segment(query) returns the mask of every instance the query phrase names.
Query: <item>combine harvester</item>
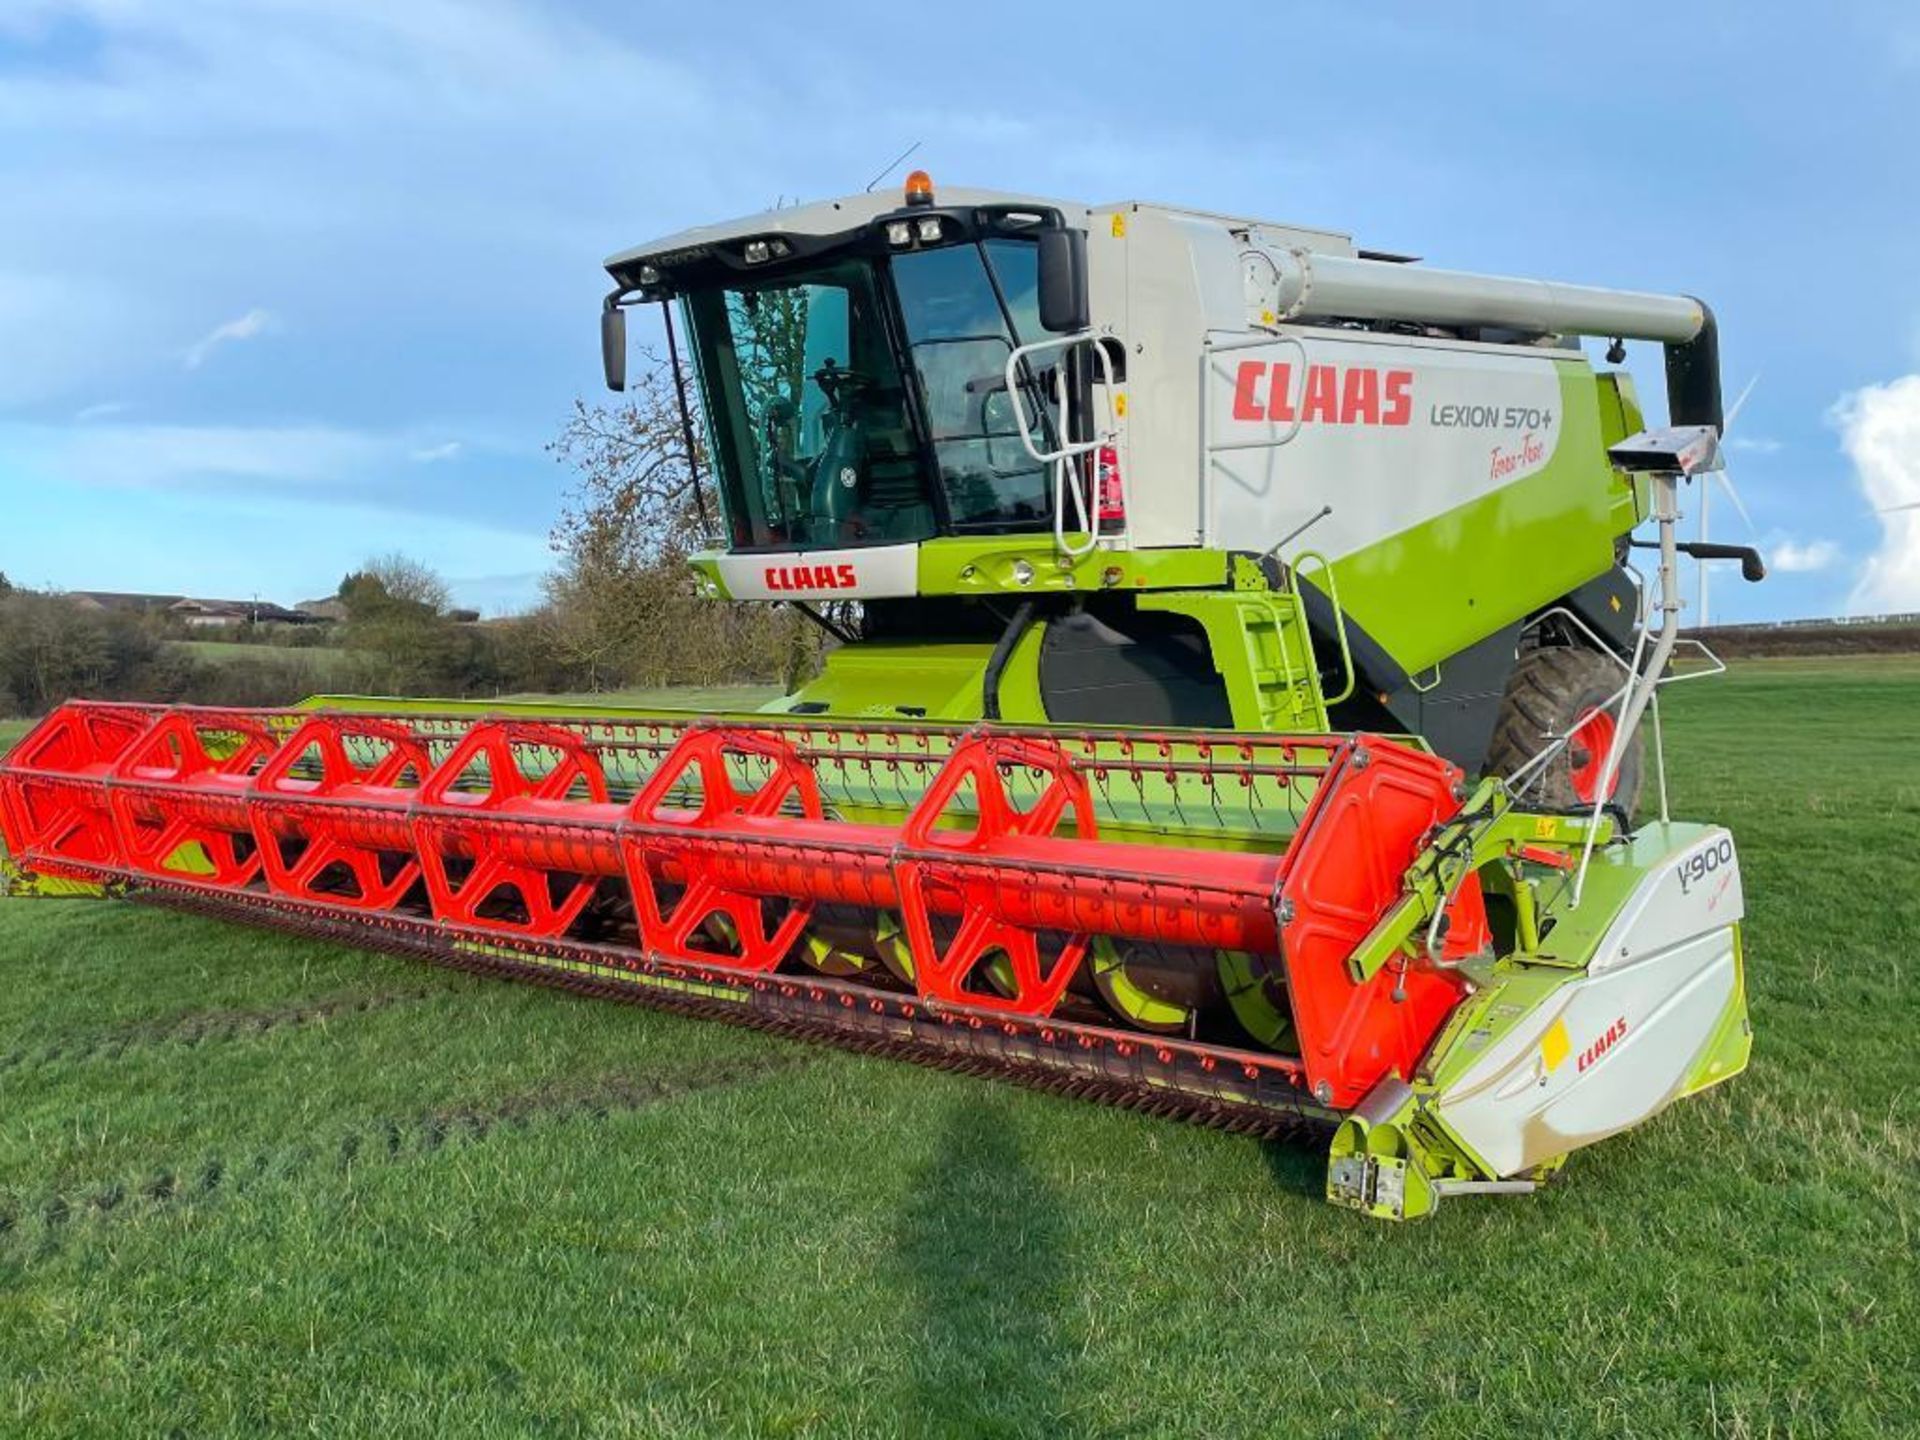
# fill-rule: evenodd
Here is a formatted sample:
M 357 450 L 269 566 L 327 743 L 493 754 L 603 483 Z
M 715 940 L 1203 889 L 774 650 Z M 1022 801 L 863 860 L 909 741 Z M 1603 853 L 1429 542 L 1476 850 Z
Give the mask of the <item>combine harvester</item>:
M 0 762 L 0 820 L 26 887 L 98 889 L 893 1053 L 1239 1129 L 1332 1128 L 1328 1198 L 1385 1218 L 1423 1216 L 1450 1194 L 1531 1190 L 1568 1155 L 1742 1069 L 1748 1056 L 1738 859 L 1726 830 L 1668 818 L 1654 698 L 1677 645 L 1676 551 L 1761 565 L 1753 552 L 1676 542 L 1678 485 L 1717 466 L 1721 407 L 1714 320 L 1698 300 L 1435 271 L 1327 232 L 1140 204 L 1097 207 L 933 187 L 916 172 L 901 199 L 867 194 L 693 230 L 613 257 L 602 335 L 610 386 L 624 387 L 627 307 L 660 303 L 691 453 L 707 453 L 724 536 L 693 564 L 715 599 L 795 604 L 841 638 L 817 679 L 761 714 L 725 716 L 322 697 L 285 712 L 71 702 Z M 1591 368 L 1580 337 L 1663 343 L 1671 428 L 1646 433 L 1628 375 Z M 1626 562 L 1643 523 L 1656 556 L 1648 588 Z M 1658 818 L 1633 828 L 1645 774 Z

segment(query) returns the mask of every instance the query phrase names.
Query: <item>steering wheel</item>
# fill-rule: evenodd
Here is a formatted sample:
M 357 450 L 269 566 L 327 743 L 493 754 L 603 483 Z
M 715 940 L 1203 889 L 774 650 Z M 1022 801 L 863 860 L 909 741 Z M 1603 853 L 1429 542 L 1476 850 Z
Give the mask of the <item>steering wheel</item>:
M 837 365 L 830 358 L 811 377 L 824 393 L 831 405 L 838 409 L 857 399 L 877 384 L 873 377 L 865 373 Z

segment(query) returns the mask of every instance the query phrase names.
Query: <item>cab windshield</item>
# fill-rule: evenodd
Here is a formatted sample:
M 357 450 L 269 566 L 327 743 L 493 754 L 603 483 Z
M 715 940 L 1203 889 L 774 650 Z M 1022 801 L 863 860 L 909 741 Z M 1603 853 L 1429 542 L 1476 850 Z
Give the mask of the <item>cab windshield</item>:
M 757 285 L 694 290 L 685 301 L 732 548 L 812 549 L 919 541 L 947 531 L 1046 528 L 1050 523 L 1050 480 L 1021 443 L 1003 372 L 1014 345 L 1039 337 L 1035 248 L 1030 241 L 996 240 L 872 259 L 846 258 Z

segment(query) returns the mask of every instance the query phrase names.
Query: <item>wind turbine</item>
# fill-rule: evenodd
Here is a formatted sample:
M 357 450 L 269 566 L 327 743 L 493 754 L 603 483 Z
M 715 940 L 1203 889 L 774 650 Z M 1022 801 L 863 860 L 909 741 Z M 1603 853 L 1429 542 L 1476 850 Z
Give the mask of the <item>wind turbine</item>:
M 1730 466 L 1723 460 L 1722 467 L 1712 473 L 1712 478 L 1722 485 L 1750 534 L 1754 533 L 1753 521 L 1730 478 Z M 1704 628 L 1710 623 L 1708 584 L 1711 566 L 1703 561 L 1696 561 L 1699 589 L 1698 626 Z M 1757 372 L 1750 380 L 1726 415 L 1721 436 L 1723 444 L 1760 378 Z M 1710 497 L 1712 490 L 1712 480 L 1703 480 L 1700 495 L 1700 517 L 1699 540 L 1705 543 L 1709 538 Z

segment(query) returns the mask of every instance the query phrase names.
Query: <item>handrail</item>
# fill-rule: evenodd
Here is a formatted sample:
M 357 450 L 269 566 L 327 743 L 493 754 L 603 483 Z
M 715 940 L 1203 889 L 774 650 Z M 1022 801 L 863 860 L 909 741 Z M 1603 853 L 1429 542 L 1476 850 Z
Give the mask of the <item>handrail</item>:
M 1003 372 L 1022 446 L 1036 462 L 1053 467 L 1055 538 L 1057 550 L 1071 559 L 1092 552 L 1103 538 L 1089 509 L 1084 487 L 1069 484 L 1071 461 L 1115 443 L 1118 433 L 1112 398 L 1115 386 L 1112 362 L 1104 342 L 1108 337 L 1090 329 L 1070 335 L 1054 337 L 1015 347 L 1008 355 Z M 1032 356 L 1056 350 L 1063 353 L 1082 343 L 1089 346 L 1097 358 L 1107 406 L 1107 427 L 1083 442 L 1064 439 L 1072 433 L 1070 401 L 1062 385 L 1054 396 L 1061 413 L 1061 443 L 1057 448 L 1043 451 L 1035 443 L 1019 372 L 1022 366 L 1029 366 Z M 1081 532 L 1088 537 L 1084 545 L 1074 545 L 1067 540 L 1066 501 L 1070 490 Z M 1121 472 L 1122 507 L 1125 511 L 1125 472 Z
M 1303 550 L 1296 555 L 1288 567 L 1288 573 L 1296 578 L 1296 586 L 1302 563 L 1309 560 L 1318 562 L 1326 582 L 1326 591 L 1332 611 L 1333 626 L 1345 675 L 1345 684 L 1336 695 L 1323 695 L 1323 703 L 1330 707 L 1341 703 L 1351 697 L 1357 686 L 1357 675 L 1351 653 L 1344 614 L 1338 595 L 1337 580 L 1332 564 L 1323 553 L 1316 550 Z

